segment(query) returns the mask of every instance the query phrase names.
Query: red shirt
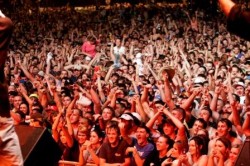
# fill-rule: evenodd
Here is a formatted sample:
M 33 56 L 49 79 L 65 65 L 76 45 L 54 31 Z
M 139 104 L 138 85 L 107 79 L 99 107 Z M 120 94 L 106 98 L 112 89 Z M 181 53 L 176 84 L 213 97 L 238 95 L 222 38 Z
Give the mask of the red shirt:
M 90 55 L 91 58 L 95 57 L 96 53 L 96 45 L 95 44 L 91 44 L 91 42 L 87 41 L 83 43 L 82 48 L 82 52 L 84 52 Z

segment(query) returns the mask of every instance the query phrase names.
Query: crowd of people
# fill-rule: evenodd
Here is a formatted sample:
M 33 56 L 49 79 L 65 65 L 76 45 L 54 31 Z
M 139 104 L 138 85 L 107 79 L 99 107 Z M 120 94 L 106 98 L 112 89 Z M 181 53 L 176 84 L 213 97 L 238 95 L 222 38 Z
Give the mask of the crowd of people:
M 11 110 L 11 116 L 14 120 L 15 125 L 27 125 L 47 128 L 63 152 L 61 160 L 75 161 L 82 165 L 148 165 L 163 166 L 168 165 L 179 166 L 183 165 L 212 166 L 231 166 L 235 164 L 240 149 L 246 138 L 250 133 L 250 106 L 250 43 L 227 32 L 225 19 L 222 13 L 210 13 L 206 10 L 195 10 L 182 6 L 160 7 L 140 6 L 136 7 L 117 5 L 111 8 L 88 12 L 75 11 L 71 8 L 64 8 L 49 10 L 30 9 L 22 7 L 14 12 L 4 11 L 12 20 L 15 27 L 4 69 L 4 73 L 9 85 L 8 91 Z

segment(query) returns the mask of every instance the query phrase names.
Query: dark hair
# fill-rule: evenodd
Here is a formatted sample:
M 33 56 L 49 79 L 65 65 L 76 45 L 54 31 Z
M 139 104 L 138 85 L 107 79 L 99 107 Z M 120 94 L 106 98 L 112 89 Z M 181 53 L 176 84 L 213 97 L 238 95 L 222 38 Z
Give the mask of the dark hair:
M 209 114 L 210 118 L 212 115 L 212 111 L 209 106 L 204 106 L 204 108 L 203 106 L 201 110 L 207 110 Z
M 162 122 L 162 128 L 165 124 L 169 124 L 175 127 L 176 127 L 176 126 L 171 119 L 167 118 L 165 119 L 163 119 Z
M 202 146 L 201 149 L 197 150 L 198 153 L 199 151 L 201 155 L 203 155 L 207 154 L 208 150 L 208 146 L 207 142 L 205 142 L 204 138 L 200 136 L 195 136 L 191 138 L 189 142 L 192 140 L 194 141 L 197 146 L 198 144 L 198 147 Z
M 158 104 L 162 105 L 166 104 L 161 100 L 157 100 L 157 102 L 156 100 L 154 104 Z
M 50 100 L 48 103 L 48 105 L 52 106 L 56 106 L 56 104 L 54 100 Z
M 207 70 L 205 66 L 200 66 L 200 68 L 203 68 L 205 72 L 206 74 L 207 72 Z M 204 78 L 206 78 L 205 76 Z
M 154 141 L 152 139 L 151 135 L 152 135 L 150 130 L 146 125 L 146 124 L 142 122 L 138 127 L 137 129 L 140 128 L 145 129 L 146 133 L 149 134 L 149 138 L 148 136 L 147 141 L 153 144 L 154 144 Z
M 24 115 L 29 115 L 30 113 L 29 108 L 29 104 L 26 102 L 21 102 L 19 106 L 19 110 L 20 110 L 20 106 L 23 104 L 25 104 L 27 107 L 27 113 Z
M 112 107 L 108 106 L 107 106 L 103 108 L 102 111 L 102 113 L 105 108 L 106 108 L 110 110 L 112 114 L 112 117 L 116 116 L 115 115 L 115 111 Z
M 38 100 L 34 100 L 33 105 L 32 103 L 32 107 L 38 107 L 34 109 L 31 110 L 35 110 L 39 112 L 40 113 L 44 112 L 43 111 L 43 107 L 39 101 Z
M 171 111 L 177 111 L 182 114 L 183 118 L 182 116 L 181 122 L 182 121 L 186 118 L 186 113 L 184 109 L 179 106 L 177 106 Z
M 168 151 L 173 148 L 174 140 L 173 140 L 167 135 L 163 134 L 159 137 L 162 137 L 166 139 L 166 144 L 168 144 L 168 148 L 167 149 Z
M 112 121 L 108 121 L 106 124 L 106 128 L 108 124 L 109 125 L 111 126 L 114 125 L 118 125 L 118 122 L 114 120 L 110 120 Z
M 207 128 L 207 124 L 205 120 L 201 118 L 199 118 L 194 121 L 200 121 L 198 122 L 202 123 L 203 127 L 201 128 L 206 129 Z
M 87 40 L 94 43 L 95 45 L 96 43 L 96 38 L 93 36 L 89 36 L 88 35 Z
M 235 94 L 232 94 L 235 100 L 235 101 L 240 102 L 240 96 L 234 93 Z
M 223 118 L 221 119 L 220 119 L 217 124 L 219 123 L 219 122 L 224 123 L 228 126 L 227 127 L 231 129 L 229 132 L 229 135 L 233 137 L 237 137 L 237 134 L 233 131 L 232 130 L 232 123 L 229 119 Z
M 119 137 L 120 134 L 120 130 L 118 126 L 118 123 L 113 123 L 108 127 L 105 128 L 108 130 L 114 129 L 117 133 Z M 107 134 L 107 133 L 106 132 L 106 134 Z
M 105 136 L 104 132 L 102 131 L 98 125 L 96 125 L 92 128 L 91 132 L 95 132 L 99 138 L 104 138 Z
M 231 149 L 231 144 L 230 140 L 229 140 L 225 137 L 221 137 L 216 140 L 217 141 L 221 141 L 226 148 Z
M 147 127 L 145 123 L 141 123 L 138 127 L 138 128 L 142 128 L 145 129 L 145 130 L 150 136 L 151 132 L 150 129 Z

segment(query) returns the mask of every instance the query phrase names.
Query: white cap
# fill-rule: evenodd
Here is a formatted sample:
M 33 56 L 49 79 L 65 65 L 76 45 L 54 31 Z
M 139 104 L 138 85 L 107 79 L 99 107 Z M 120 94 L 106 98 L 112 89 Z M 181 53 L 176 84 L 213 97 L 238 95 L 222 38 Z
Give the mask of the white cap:
M 129 120 L 133 120 L 133 116 L 132 118 L 129 114 L 122 114 L 120 118 L 120 119 Z
M 138 119 L 140 122 L 141 120 L 141 116 L 136 112 L 132 112 L 132 115 Z
M 245 88 L 245 84 L 242 82 L 238 82 L 234 84 L 234 88 L 236 88 L 238 86 L 243 86 L 241 87 Z

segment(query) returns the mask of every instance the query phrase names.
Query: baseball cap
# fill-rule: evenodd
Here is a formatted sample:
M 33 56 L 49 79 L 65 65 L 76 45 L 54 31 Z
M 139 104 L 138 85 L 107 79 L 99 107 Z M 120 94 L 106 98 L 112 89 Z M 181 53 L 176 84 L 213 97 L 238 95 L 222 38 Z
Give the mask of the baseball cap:
M 132 112 L 132 114 L 137 120 L 141 121 L 141 116 L 136 112 Z
M 238 82 L 234 84 L 234 88 L 236 88 L 238 86 L 243 86 L 241 87 L 245 88 L 245 84 L 242 82 Z
M 129 120 L 134 120 L 133 117 L 128 114 L 125 113 L 121 115 L 120 118 L 120 119 Z
M 32 98 L 30 97 L 38 98 L 38 95 L 36 94 L 32 94 L 28 97 Z

